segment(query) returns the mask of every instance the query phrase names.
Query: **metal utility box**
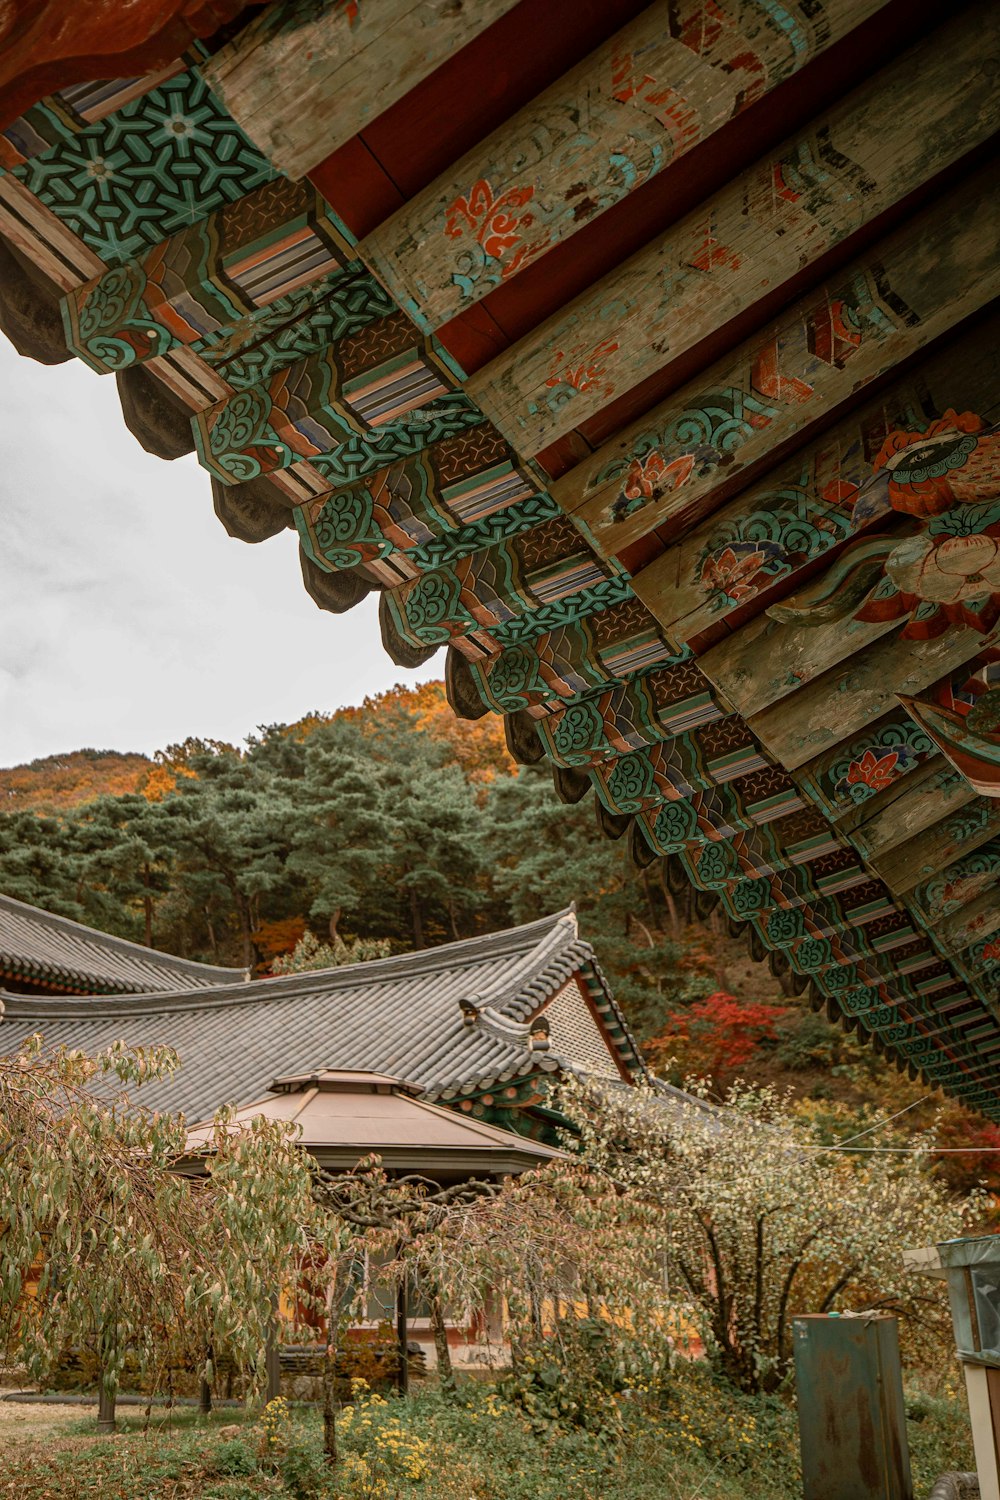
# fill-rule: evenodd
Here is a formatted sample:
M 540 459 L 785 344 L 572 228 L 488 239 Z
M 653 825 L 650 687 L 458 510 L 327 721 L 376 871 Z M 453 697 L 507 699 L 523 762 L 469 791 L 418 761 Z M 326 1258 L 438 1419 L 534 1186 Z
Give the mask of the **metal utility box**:
M 945 1242 L 936 1246 L 942 1269 L 946 1275 L 958 1354 L 964 1360 L 995 1367 L 1000 1366 L 1000 1235 L 989 1235 Z
M 807 1315 L 794 1320 L 793 1335 L 803 1477 L 804 1500 L 912 1500 L 913 1494 L 907 1439 L 896 1319 L 886 1315 L 830 1315 Z

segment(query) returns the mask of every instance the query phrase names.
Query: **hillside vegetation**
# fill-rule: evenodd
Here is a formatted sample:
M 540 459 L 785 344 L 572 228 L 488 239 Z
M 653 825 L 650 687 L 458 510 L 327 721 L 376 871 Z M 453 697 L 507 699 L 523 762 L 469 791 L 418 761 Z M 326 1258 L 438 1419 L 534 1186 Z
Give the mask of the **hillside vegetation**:
M 154 764 L 144 755 L 107 750 L 82 749 L 63 754 L 50 756 L 11 768 L 0 768 L 0 811 L 23 810 L 42 812 L 71 808 L 102 795 L 116 796 L 140 792 Z

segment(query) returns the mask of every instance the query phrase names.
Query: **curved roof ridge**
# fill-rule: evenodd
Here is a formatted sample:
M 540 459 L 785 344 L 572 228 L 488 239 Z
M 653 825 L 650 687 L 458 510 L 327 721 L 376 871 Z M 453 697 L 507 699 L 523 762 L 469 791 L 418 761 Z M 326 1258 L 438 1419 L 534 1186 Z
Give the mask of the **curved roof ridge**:
M 114 982 L 118 976 L 103 973 L 98 966 L 92 967 L 88 948 L 96 951 L 95 958 L 102 953 L 121 957 L 155 970 L 159 966 L 180 976 L 189 975 L 196 982 L 240 983 L 245 981 L 246 970 L 191 960 L 115 935 L 0 893 L 0 924 L 6 913 L 38 940 L 39 951 L 32 953 L 30 939 L 21 950 L 16 931 L 6 936 L 0 930 L 0 953 L 22 968 Z M 44 953 L 45 938 L 50 935 L 63 939 L 71 951 Z M 81 961 L 74 962 L 74 945 L 83 945 L 75 949 Z
M 460 966 L 459 961 L 476 962 L 523 952 L 525 982 L 535 981 L 556 954 L 575 939 L 576 917 L 572 907 L 523 925 L 430 948 L 334 968 L 191 989 L 92 996 L 34 996 L 0 992 L 10 1018 L 160 1014 L 166 1011 L 212 1010 L 223 1007 L 285 999 L 321 989 L 325 992 L 382 984 L 387 980 L 431 973 Z M 512 985 L 505 979 L 501 988 L 509 994 Z M 518 992 L 525 986 L 518 980 Z
M 482 986 L 470 997 L 481 1010 L 488 1007 L 500 1013 L 505 1019 L 517 1022 L 523 1021 L 577 965 L 576 960 L 592 953 L 590 945 L 580 938 L 575 904 L 549 919 L 548 930 L 534 947 L 526 951 L 521 961 L 492 983 Z

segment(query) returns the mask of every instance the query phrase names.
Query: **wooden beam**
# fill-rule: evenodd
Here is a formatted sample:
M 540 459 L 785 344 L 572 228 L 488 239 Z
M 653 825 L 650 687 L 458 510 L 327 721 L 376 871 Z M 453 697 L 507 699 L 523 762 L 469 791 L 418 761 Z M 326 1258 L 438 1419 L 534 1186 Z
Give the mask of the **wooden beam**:
M 739 712 L 745 719 L 788 697 L 848 658 L 856 655 L 898 627 L 898 622 L 857 622 L 847 619 L 807 628 L 779 623 L 761 614 L 699 658 L 699 663 L 731 711 Z M 817 744 L 800 764 L 826 747 Z
M 977 798 L 967 804 L 955 809 L 920 833 L 873 858 L 869 863 L 896 893 L 907 892 L 946 868 L 961 856 L 975 850 L 1000 833 L 1000 806 L 985 798 Z
M 491 135 L 363 240 L 359 250 L 365 262 L 427 332 L 438 328 L 673 163 L 873 14 L 884 0 L 839 0 L 779 13 L 750 0 L 726 0 L 707 13 L 700 4 L 659 0 Z
M 948 953 L 957 953 L 1000 929 L 1000 896 L 995 888 L 985 892 L 943 920 L 936 929 L 936 937 L 941 948 Z
M 822 750 L 834 745 L 886 711 L 898 694 L 917 692 L 972 658 L 999 637 L 997 632 L 985 637 L 970 629 L 953 629 L 929 642 L 895 638 L 857 650 L 858 638 L 841 623 L 841 647 L 831 639 L 835 627 L 817 627 L 823 631 L 830 667 L 793 693 L 791 684 L 775 682 L 774 665 L 765 658 L 771 647 L 765 636 L 756 669 L 747 663 L 738 693 L 751 728 L 766 748 L 788 769 L 796 769 Z M 704 673 L 728 695 L 728 679 L 720 676 L 716 649 L 699 660 Z M 800 626 L 780 627 L 802 637 L 812 633 Z M 768 696 L 769 706 L 757 709 L 757 701 Z M 787 646 L 784 634 L 778 638 Z
M 752 601 L 764 602 L 776 585 L 787 589 L 789 576 L 857 532 L 851 511 L 858 488 L 870 477 L 875 456 L 890 431 L 919 429 L 945 409 L 984 411 L 1000 397 L 1000 311 L 978 323 L 974 332 L 931 356 L 903 379 L 857 410 L 691 530 L 632 578 L 634 590 L 675 640 L 688 642 Z M 713 503 L 712 485 L 731 484 L 733 475 L 771 442 L 778 443 L 792 425 L 816 415 L 812 397 L 797 419 L 789 409 L 772 425 L 755 432 L 747 425 L 746 439 L 723 468 L 732 430 L 720 432 L 717 467 L 701 481 L 695 475 L 673 493 L 635 513 L 635 521 L 647 527 L 684 526 L 693 509 Z M 669 404 L 660 431 L 679 432 L 711 408 L 712 381 L 696 381 Z M 606 523 L 607 491 L 588 499 L 573 519 L 583 520 L 605 554 L 622 551 L 613 526 Z M 751 541 L 762 547 L 758 572 L 743 571 L 734 592 L 727 592 L 725 559 L 752 553 Z M 857 368 L 849 358 L 827 384 L 827 395 L 847 391 Z M 1000 291 L 1000 268 L 991 249 L 992 265 L 978 263 L 987 297 L 994 284 Z M 740 384 L 736 362 L 714 388 L 749 390 L 749 379 Z M 552 488 L 563 504 L 571 491 L 574 473 Z M 949 279 L 946 263 L 939 268 L 930 263 L 932 279 Z M 922 324 L 908 330 L 916 345 L 928 328 Z M 628 515 L 622 523 L 626 543 L 634 533 Z M 964 279 L 960 264 L 953 267 L 959 285 Z M 911 255 L 921 254 L 917 243 L 908 248 Z M 673 449 L 659 450 L 669 463 Z
M 971 786 L 939 755 L 891 787 L 883 796 L 896 795 L 872 809 L 871 815 L 850 832 L 851 840 L 864 859 L 874 866 L 887 853 L 971 802 L 975 795 Z
M 510 9 L 518 0 L 475 0 L 474 4 L 456 4 L 454 0 L 378 0 L 377 4 L 337 2 L 314 8 L 291 3 L 272 5 L 204 65 L 203 76 L 237 122 L 283 173 L 300 178 Z
M 838 107 L 734 180 L 717 195 L 473 376 L 467 390 L 497 427 L 524 453 L 535 454 L 758 300 L 762 286 L 777 287 L 982 141 L 994 129 L 1000 81 L 984 63 L 981 20 L 972 12 L 956 19 L 849 95 Z
M 0 174 L 0 232 L 22 253 L 41 269 L 50 280 L 65 292 L 106 270 L 105 263 L 92 251 L 11 173 Z

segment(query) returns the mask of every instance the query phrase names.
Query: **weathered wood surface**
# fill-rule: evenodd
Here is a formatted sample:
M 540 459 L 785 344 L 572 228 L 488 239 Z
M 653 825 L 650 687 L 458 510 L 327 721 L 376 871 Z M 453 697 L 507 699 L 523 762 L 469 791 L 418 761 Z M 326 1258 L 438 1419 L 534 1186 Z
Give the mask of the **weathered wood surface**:
M 702 0 L 657 0 L 645 12 L 477 146 L 364 240 L 359 252 L 379 278 L 427 331 L 437 328 L 670 165 L 878 10 L 883 0 L 826 0 L 825 4 L 779 12 L 751 0 L 728 0 L 707 10 Z
M 845 644 L 837 666 L 813 678 L 789 696 L 783 694 L 759 711 L 754 710 L 753 681 L 740 684 L 748 723 L 761 742 L 788 770 L 796 769 L 817 754 L 849 736 L 887 710 L 899 695 L 916 693 L 973 658 L 999 638 L 997 632 L 985 637 L 972 629 L 955 629 L 927 642 L 894 638 L 874 643 L 856 653 L 849 631 L 841 624 Z M 711 651 L 698 661 L 709 680 L 715 682 Z M 769 664 L 759 675 L 764 684 L 774 683 Z M 811 633 L 799 626 L 779 627 L 801 635 Z
M 830 113 L 732 181 L 713 198 L 473 376 L 467 389 L 491 420 L 523 453 L 535 454 L 741 312 L 894 203 L 988 137 L 994 128 L 1000 93 L 1000 72 L 984 52 L 982 25 L 974 10 L 950 23 L 852 93 Z
M 732 494 L 742 474 L 828 414 L 870 380 L 876 380 L 1000 294 L 1000 265 L 989 220 L 1000 189 L 1000 168 L 988 168 L 843 271 L 829 286 L 814 290 L 761 333 L 755 335 L 552 486 L 553 496 L 586 528 L 606 555 L 617 555 L 656 526 L 659 537 L 682 539 L 716 508 L 720 489 Z M 669 607 L 675 620 L 694 614 L 686 640 L 718 616 L 689 560 L 704 544 L 708 525 L 697 530 L 680 561 L 671 551 L 647 567 L 639 588 L 653 610 Z M 827 468 L 824 481 L 836 496 L 850 476 Z M 1000 369 L 999 355 L 980 357 L 990 378 Z M 778 480 L 774 505 L 788 507 Z M 658 579 L 664 579 L 663 599 L 654 605 Z M 844 511 L 839 498 L 819 511 Z M 953 359 L 948 372 L 961 378 L 961 363 Z M 942 412 L 959 398 L 943 393 Z M 864 447 L 854 457 L 864 463 Z
M 478 0 L 465 4 L 450 0 L 364 0 L 359 4 L 336 0 L 309 13 L 291 3 L 272 6 L 206 63 L 203 74 L 235 120 L 281 171 L 293 178 L 301 177 L 435 70 L 444 61 L 513 7 L 517 0 Z
M 946 816 L 920 833 L 873 859 L 872 866 L 895 893 L 905 893 L 994 838 L 1000 831 L 1000 807 L 993 806 L 988 799 L 972 798 L 965 806 L 951 809 Z
M 66 292 L 106 270 L 105 264 L 16 178 L 4 173 L 0 178 L 0 231 L 16 248 L 33 261 L 60 290 Z
M 946 953 L 958 953 L 973 943 L 989 936 L 1000 928 L 1000 902 L 996 888 L 987 891 L 942 921 L 935 931 L 940 945 Z
M 870 477 L 873 462 L 885 438 L 895 429 L 916 430 L 926 426 L 930 416 L 949 409 L 988 411 L 1000 397 L 1000 311 L 984 318 L 968 335 L 932 355 L 905 378 L 850 415 L 691 530 L 633 577 L 634 590 L 675 640 L 688 641 L 855 533 L 851 511 L 858 488 Z M 714 469 L 698 489 L 729 480 L 749 449 L 759 451 L 773 429 L 750 436 L 730 465 Z M 613 532 L 601 528 L 599 518 L 589 505 L 574 518 L 584 518 L 606 556 L 619 549 Z M 638 514 L 662 526 L 661 514 L 683 504 L 688 515 L 684 488 Z M 750 541 L 763 548 L 758 572 L 735 566 Z M 981 286 L 1000 290 L 1000 264 L 992 253 L 993 265 L 982 269 Z M 694 412 L 677 404 L 668 422 L 671 432 L 681 429 L 680 411 Z M 842 391 L 853 377 L 855 365 L 849 361 L 840 382 Z M 727 560 L 738 576 L 726 579 L 727 548 L 736 550 Z M 702 411 L 708 412 L 708 385 L 701 388 Z M 560 498 L 571 475 L 552 490 Z M 949 275 L 946 262 L 939 272 L 943 282 Z M 672 448 L 659 450 L 669 461 Z
M 698 663 L 730 708 L 747 718 L 781 701 L 899 627 L 897 622 L 860 622 L 841 620 L 809 628 L 781 624 L 761 614 L 700 657 Z M 817 744 L 809 755 L 818 753 L 824 746 Z
M 0 327 L 19 354 L 45 364 L 60 364 L 70 357 L 66 344 L 62 318 L 60 290 L 35 263 L 0 236 Z
M 967 805 L 975 796 L 974 789 L 938 754 L 917 770 L 898 781 L 877 799 L 879 803 L 850 833 L 851 841 L 865 860 L 872 863 L 937 823 L 943 818 Z M 859 810 L 862 814 L 869 804 L 863 804 Z

